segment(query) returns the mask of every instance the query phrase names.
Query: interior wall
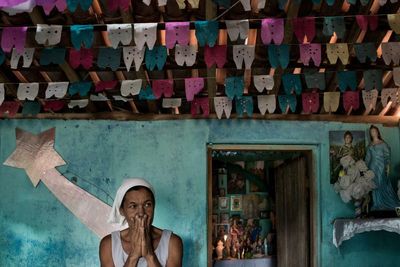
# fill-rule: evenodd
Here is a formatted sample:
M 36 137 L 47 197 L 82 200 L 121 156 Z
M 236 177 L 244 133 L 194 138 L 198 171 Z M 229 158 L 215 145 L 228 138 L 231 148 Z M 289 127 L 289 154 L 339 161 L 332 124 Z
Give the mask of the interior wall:
M 318 213 L 317 217 L 319 266 L 394 266 L 399 262 L 400 236 L 392 233 L 380 232 L 361 234 L 343 243 L 339 250 L 332 245 L 332 221 L 337 217 L 348 217 L 353 215 L 353 207 L 342 202 L 329 183 L 329 130 L 367 130 L 370 125 L 317 122 L 297 122 L 250 120 L 194 120 L 135 122 L 101 121 L 12 120 L 2 120 L 0 124 L 0 161 L 4 162 L 15 148 L 15 127 L 37 133 L 56 126 L 55 148 L 68 164 L 58 169 L 68 178 L 75 181 L 78 185 L 111 205 L 113 201 L 105 192 L 113 196 L 122 180 L 127 177 L 144 177 L 154 184 L 156 192 L 156 213 L 154 225 L 172 230 L 181 236 L 184 242 L 184 266 L 205 267 L 207 262 L 206 207 L 207 156 L 206 143 L 223 144 L 284 144 L 311 145 L 315 147 L 316 159 Z M 98 266 L 98 238 L 93 234 L 62 205 L 41 182 L 35 189 L 23 170 L 0 165 L 1 188 L 0 215 L 0 266 Z M 392 148 L 392 176 L 400 176 L 400 151 L 399 128 L 387 128 L 380 126 L 382 135 Z

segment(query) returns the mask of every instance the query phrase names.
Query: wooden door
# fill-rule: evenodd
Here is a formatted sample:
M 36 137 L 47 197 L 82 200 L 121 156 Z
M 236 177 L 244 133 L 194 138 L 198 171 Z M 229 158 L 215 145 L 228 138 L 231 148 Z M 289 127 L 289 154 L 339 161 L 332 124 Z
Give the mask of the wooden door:
M 310 266 L 310 246 L 309 203 L 307 169 L 306 159 L 303 156 L 293 160 L 288 161 L 276 168 L 276 220 L 277 242 L 277 257 L 278 267 L 305 267 Z

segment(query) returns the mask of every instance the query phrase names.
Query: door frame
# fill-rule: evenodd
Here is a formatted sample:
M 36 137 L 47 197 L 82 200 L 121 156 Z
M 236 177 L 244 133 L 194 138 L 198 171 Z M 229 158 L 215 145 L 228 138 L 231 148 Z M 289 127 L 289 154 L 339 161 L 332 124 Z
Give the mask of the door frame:
M 321 151 L 319 145 L 313 144 L 296 145 L 290 144 L 211 144 L 207 144 L 207 201 L 206 210 L 207 217 L 206 221 L 207 225 L 207 266 L 212 267 L 212 246 L 210 245 L 212 241 L 212 231 L 211 227 L 212 221 L 212 151 L 216 150 L 223 151 L 267 151 L 269 150 L 287 152 L 301 152 L 305 154 L 309 171 L 310 203 L 310 256 L 310 267 L 315 267 L 320 266 L 320 249 L 318 244 L 320 244 L 320 214 L 319 205 L 320 201 L 319 196 L 320 180 L 316 178 L 320 176 L 320 151 Z

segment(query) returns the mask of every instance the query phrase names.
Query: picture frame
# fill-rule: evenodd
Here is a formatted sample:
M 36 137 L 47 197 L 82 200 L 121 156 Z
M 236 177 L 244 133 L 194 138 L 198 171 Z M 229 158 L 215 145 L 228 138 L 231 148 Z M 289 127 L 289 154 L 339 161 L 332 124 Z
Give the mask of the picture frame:
M 235 196 L 231 196 L 231 201 L 230 199 L 231 203 L 230 203 L 231 205 L 231 209 L 229 210 L 234 211 L 242 211 L 242 197 L 241 195 L 237 195 Z
M 224 210 L 228 210 L 229 208 L 229 198 L 227 197 L 220 197 L 219 196 L 218 201 L 219 210 L 223 211 Z
M 218 218 L 218 214 L 212 214 L 212 224 L 214 225 L 219 223 Z
M 229 224 L 230 214 L 228 213 L 220 213 L 220 218 L 219 223 L 224 224 Z
M 237 172 L 236 170 L 228 169 L 227 186 L 227 194 L 245 194 L 246 192 L 246 180 L 243 173 L 241 172 Z
M 229 234 L 230 225 L 228 224 L 215 224 L 214 227 L 215 237 L 219 238 L 223 238 L 224 236 Z
M 221 197 L 225 197 L 226 196 L 225 189 L 226 188 L 219 188 L 219 196 Z

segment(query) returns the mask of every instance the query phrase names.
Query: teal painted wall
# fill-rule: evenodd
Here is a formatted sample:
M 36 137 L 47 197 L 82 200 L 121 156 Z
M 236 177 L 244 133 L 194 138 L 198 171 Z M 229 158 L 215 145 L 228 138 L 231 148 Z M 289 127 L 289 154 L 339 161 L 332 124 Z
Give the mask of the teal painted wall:
M 68 164 L 58 169 L 69 179 L 76 177 L 78 185 L 111 205 L 112 201 L 104 191 L 113 196 L 123 178 L 135 176 L 148 178 L 156 187 L 156 212 L 155 225 L 172 230 L 181 236 L 184 242 L 184 266 L 206 267 L 206 178 L 207 172 L 206 143 L 286 144 L 313 145 L 316 158 L 318 214 L 317 222 L 319 266 L 399 266 L 400 235 L 383 232 L 361 234 L 344 243 L 338 251 L 332 244 L 332 222 L 334 218 L 352 216 L 353 210 L 350 205 L 344 205 L 329 183 L 329 154 L 328 132 L 332 130 L 366 130 L 370 125 L 315 122 L 292 122 L 241 120 L 206 121 L 202 120 L 135 122 L 95 121 L 5 120 L 0 122 L 0 162 L 4 162 L 15 148 L 15 127 L 37 133 L 56 126 L 56 149 Z M 23 170 L 0 165 L 0 186 L 0 266 L 98 266 L 98 238 L 88 230 L 54 197 L 41 182 L 35 189 Z M 400 138 L 399 128 L 381 128 L 382 135 L 392 148 L 392 176 L 400 176 Z

